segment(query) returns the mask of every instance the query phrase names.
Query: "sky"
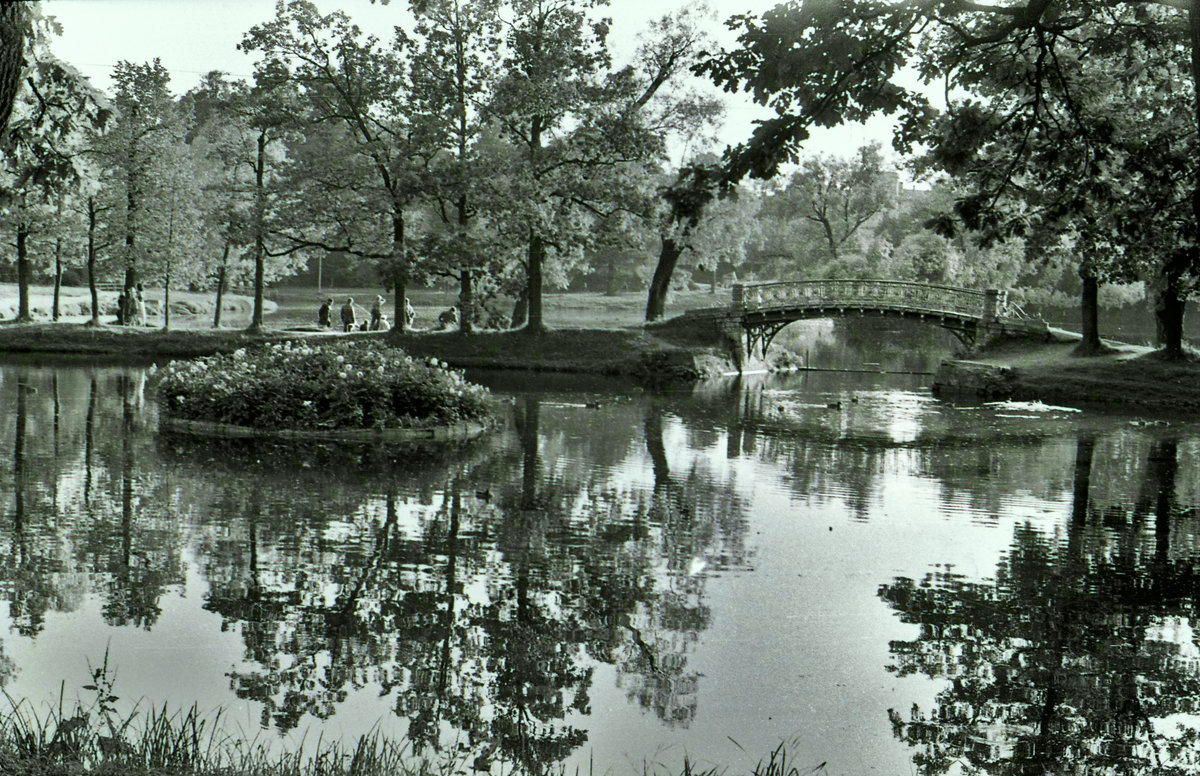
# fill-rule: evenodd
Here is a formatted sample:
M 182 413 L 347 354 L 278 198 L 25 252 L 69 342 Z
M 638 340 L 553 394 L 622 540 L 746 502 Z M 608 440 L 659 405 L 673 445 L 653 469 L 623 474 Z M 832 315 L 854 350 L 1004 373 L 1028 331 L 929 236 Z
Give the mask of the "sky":
M 158 57 L 172 75 L 172 87 L 179 94 L 196 85 L 201 74 L 217 69 L 238 77 L 251 77 L 253 58 L 235 48 L 247 29 L 274 16 L 275 0 L 44 0 L 44 13 L 55 17 L 63 27 L 62 36 L 52 45 L 56 54 L 79 69 L 101 89 L 108 89 L 112 67 L 118 61 L 144 62 Z M 618 63 L 632 52 L 636 36 L 646 22 L 685 5 L 695 5 L 687 0 L 611 0 L 608 11 L 614 21 L 609 44 Z M 395 25 L 405 26 L 407 0 L 393 0 L 388 6 L 364 0 L 315 0 L 322 13 L 342 8 L 362 29 L 387 39 Z M 805 151 L 848 157 L 862 143 L 874 140 L 888 147 L 891 123 L 881 119 L 870 124 L 815 132 Z M 748 138 L 755 120 L 769 114 L 745 97 L 726 95 L 726 121 L 718 136 L 720 147 Z M 712 31 L 722 45 L 731 46 L 735 38 L 720 22 L 736 13 L 760 12 L 774 5 L 775 0 L 709 0 L 714 12 Z

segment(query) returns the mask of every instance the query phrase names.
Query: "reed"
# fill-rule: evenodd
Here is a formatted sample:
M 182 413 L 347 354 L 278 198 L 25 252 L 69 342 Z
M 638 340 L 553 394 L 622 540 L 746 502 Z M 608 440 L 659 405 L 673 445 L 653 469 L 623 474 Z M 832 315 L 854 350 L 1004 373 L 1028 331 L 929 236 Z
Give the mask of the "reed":
M 481 768 L 479 758 L 455 746 L 433 754 L 418 752 L 406 739 L 389 739 L 374 729 L 350 744 L 337 741 L 301 741 L 294 751 L 282 751 L 268 741 L 230 732 L 222 723 L 222 712 L 202 713 L 196 705 L 175 711 L 164 706 L 118 712 L 115 679 L 106 651 L 103 662 L 91 670 L 92 682 L 84 687 L 90 695 L 69 704 L 65 701 L 65 684 L 60 684 L 58 699 L 41 710 L 4 692 L 0 712 L 0 773 L 4 776 L 325 776 L 479 776 L 492 771 L 511 776 L 517 772 L 507 763 L 487 761 Z M 828 776 L 825 762 L 814 768 L 798 767 L 789 755 L 789 742 L 782 743 L 757 764 L 749 776 Z M 643 763 L 641 776 L 728 776 L 727 768 L 699 767 L 685 756 L 681 766 Z M 566 776 L 567 770 L 559 764 L 540 776 Z M 588 763 L 587 776 L 597 773 L 596 764 Z M 599 773 L 614 773 L 613 769 L 601 767 Z
M 177 711 L 164 708 L 137 709 L 121 717 L 102 709 L 102 704 L 77 702 L 68 708 L 61 703 L 41 711 L 5 694 L 6 707 L 0 714 L 0 773 L 13 776 L 79 776 L 96 773 L 100 776 L 296 776 L 443 776 L 470 771 L 460 755 L 447 755 L 436 761 L 415 753 L 407 741 L 388 740 L 375 730 L 350 744 L 318 740 L 312 747 L 302 744 L 296 752 L 278 752 L 264 741 L 235 736 L 223 731 L 220 711 L 206 716 L 195 706 Z

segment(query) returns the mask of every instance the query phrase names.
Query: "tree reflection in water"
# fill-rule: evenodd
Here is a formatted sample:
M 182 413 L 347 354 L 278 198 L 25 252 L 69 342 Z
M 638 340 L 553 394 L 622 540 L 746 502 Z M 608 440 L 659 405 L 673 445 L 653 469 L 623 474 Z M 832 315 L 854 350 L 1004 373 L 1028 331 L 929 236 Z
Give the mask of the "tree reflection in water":
M 921 626 L 917 639 L 892 643 L 893 669 L 901 675 L 917 673 L 949 681 L 932 709 L 889 710 L 895 735 L 914 748 L 913 759 L 920 773 L 942 773 L 963 764 L 987 773 L 1192 773 L 1200 762 L 1195 729 L 1175 724 L 1179 716 L 1200 713 L 1200 652 L 1194 632 L 1199 560 L 1184 541 L 1172 547 L 1172 527 L 1186 523 L 1189 515 L 1176 505 L 1177 438 L 1154 438 L 1145 459 L 1139 496 L 1130 503 L 1092 503 L 1095 437 L 1082 431 L 1077 439 L 1072 502 L 1063 537 L 1044 533 L 1027 524 L 1017 528 L 1007 557 L 998 565 L 995 581 L 971 582 L 947 569 L 930 575 L 920 583 L 904 578 L 882 587 L 879 595 L 907 622 Z
M 698 678 L 685 657 L 710 618 L 703 600 L 704 574 L 688 574 L 697 558 L 712 557 L 716 564 L 741 563 L 744 520 L 741 501 L 695 465 L 683 475 L 671 475 L 663 438 L 662 409 L 647 407 L 641 431 L 656 482 L 651 493 L 608 474 L 603 466 L 573 467 L 559 463 L 573 456 L 563 433 L 571 421 L 557 416 L 551 432 L 543 426 L 543 401 L 529 395 L 517 401 L 505 439 L 480 442 L 459 450 L 352 450 L 316 447 L 310 451 L 170 438 L 159 451 L 171 465 L 172 497 L 190 522 L 208 527 L 198 555 L 210 585 L 205 606 L 242 634 L 246 664 L 229 673 L 237 696 L 262 703 L 262 724 L 293 730 L 308 716 L 329 719 L 352 691 L 375 685 L 408 722 L 408 737 L 420 751 L 454 747 L 476 753 L 480 767 L 495 760 L 534 774 L 551 770 L 587 741 L 585 722 L 597 664 L 613 664 L 629 697 L 670 723 L 686 725 L 697 709 Z M 593 457 L 617 466 L 628 456 L 630 439 L 604 440 L 577 433 Z

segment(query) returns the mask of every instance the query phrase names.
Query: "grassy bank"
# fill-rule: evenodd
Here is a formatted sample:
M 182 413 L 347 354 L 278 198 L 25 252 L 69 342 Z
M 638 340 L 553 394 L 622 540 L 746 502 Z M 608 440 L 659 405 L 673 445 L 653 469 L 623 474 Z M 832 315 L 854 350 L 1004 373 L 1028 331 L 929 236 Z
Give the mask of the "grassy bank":
M 455 302 L 451 292 L 420 288 L 411 295 L 417 315 L 415 330 L 404 333 L 314 332 L 317 307 L 324 298 L 370 300 L 378 292 L 373 289 L 280 289 L 272 290 L 265 332 L 246 334 L 249 306 L 239 297 L 230 303 L 221 329 L 211 329 L 211 309 L 192 316 L 173 316 L 171 331 L 162 331 L 159 320 L 152 317 L 148 326 L 139 328 L 114 326 L 110 315 L 100 327 L 85 326 L 83 315 L 53 324 L 42 317 L 24 325 L 6 321 L 0 327 L 0 351 L 23 353 L 53 353 L 160 360 L 228 353 L 243 347 L 286 340 L 383 338 L 415 355 L 437 357 L 459 368 L 488 368 L 617 375 L 638 378 L 689 378 L 697 376 L 694 355 L 703 353 L 704 348 L 647 334 L 641 327 L 645 301 L 643 294 L 547 294 L 544 314 L 552 330 L 536 338 L 521 331 L 482 331 L 470 336 L 435 329 L 437 314 Z M 678 311 L 723 303 L 725 296 L 693 291 L 674 294 L 671 309 Z M 0 286 L 0 300 L 11 290 Z M 192 303 L 199 305 L 204 297 L 198 293 Z
M 166 331 L 159 329 L 125 327 L 104 324 L 94 327 L 79 323 L 34 323 L 7 323 L 0 326 L 0 350 L 21 353 L 56 353 L 125 356 L 148 358 L 181 358 L 230 352 L 240 347 L 285 340 L 294 337 L 286 332 L 269 330 L 260 334 L 248 334 L 244 330 L 224 329 L 182 329 Z
M 536 336 L 523 332 L 482 332 L 467 336 L 449 333 L 429 333 L 393 334 L 388 340 L 415 356 L 435 356 L 458 368 L 486 368 L 616 375 L 648 379 L 697 378 L 695 359 L 700 349 L 681 347 L 637 329 L 624 329 L 574 329 L 551 331 Z
M 417 357 L 435 356 L 457 368 L 487 368 L 617 375 L 642 379 L 689 379 L 698 376 L 695 365 L 696 348 L 681 347 L 637 329 L 569 329 L 532 336 L 522 331 L 482 332 L 467 336 L 452 332 L 370 332 L 342 333 L 271 330 L 251 335 L 242 330 L 185 329 L 168 331 L 101 325 L 31 323 L 0 325 L 0 351 L 15 353 L 49 353 L 132 358 L 159 361 L 227 353 L 241 348 L 284 341 L 343 342 L 349 340 L 386 341 Z
M 1081 357 L 1072 354 L 1077 342 L 1072 339 L 1042 344 L 1010 344 L 983 352 L 971 360 L 1012 369 L 1015 380 L 1013 398 L 1065 405 L 1122 408 L 1160 412 L 1190 412 L 1200 408 L 1200 360 L 1193 353 L 1183 360 L 1164 360 L 1157 351 L 1147 347 L 1113 344 L 1111 351 L 1101 355 Z

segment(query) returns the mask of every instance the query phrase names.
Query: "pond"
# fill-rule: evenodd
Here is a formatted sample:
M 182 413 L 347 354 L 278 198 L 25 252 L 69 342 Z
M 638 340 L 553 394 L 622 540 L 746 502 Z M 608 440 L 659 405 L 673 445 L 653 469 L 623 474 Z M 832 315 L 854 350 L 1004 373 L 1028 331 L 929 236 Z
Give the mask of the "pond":
M 1017 760 L 1152 773 L 1168 762 L 1195 766 L 1191 740 L 1200 711 L 1200 650 L 1193 627 L 1200 570 L 1200 426 L 1183 419 L 1152 419 L 1024 405 L 951 405 L 929 396 L 926 360 L 904 353 L 905 332 L 850 335 L 813 323 L 807 350 L 862 372 L 814 372 L 707 383 L 676 392 L 655 393 L 592 381 L 481 374 L 505 400 L 505 426 L 491 437 L 461 447 L 386 450 L 217 443 L 161 433 L 144 368 L 10 358 L 0 365 L 0 684 L 9 696 L 43 707 L 80 696 L 106 655 L 118 703 L 220 710 L 225 728 L 284 747 L 378 730 L 428 753 L 454 751 L 495 772 L 679 773 L 684 765 L 747 770 L 781 744 L 799 773 L 1011 772 Z

